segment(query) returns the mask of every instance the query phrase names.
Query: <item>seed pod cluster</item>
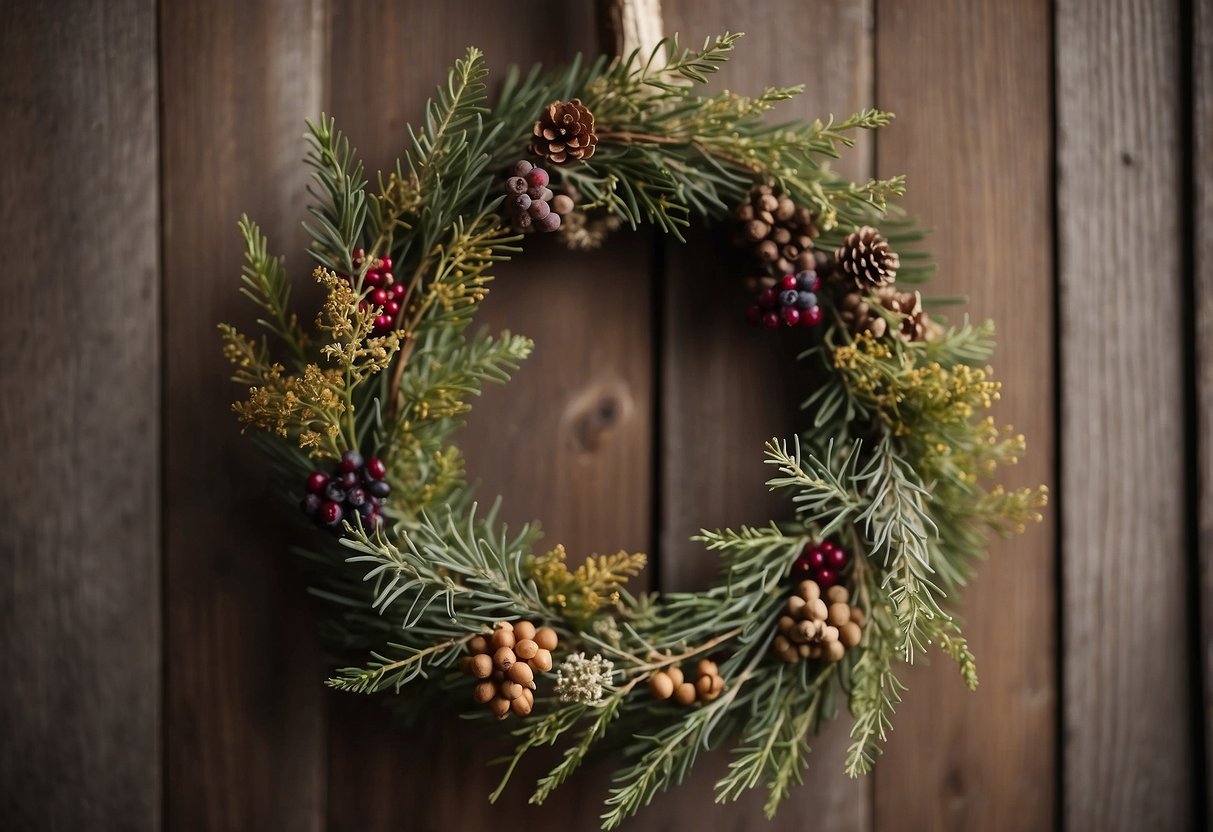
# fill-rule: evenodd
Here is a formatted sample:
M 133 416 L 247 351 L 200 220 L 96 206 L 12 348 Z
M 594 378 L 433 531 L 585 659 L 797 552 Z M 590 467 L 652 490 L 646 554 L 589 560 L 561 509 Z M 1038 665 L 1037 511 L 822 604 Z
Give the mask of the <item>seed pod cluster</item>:
M 525 160 L 521 160 L 513 166 L 504 186 L 505 199 L 504 207 L 514 229 L 524 233 L 539 232 L 554 232 L 561 227 L 562 217 L 570 214 L 575 207 L 572 198 L 565 194 L 555 194 L 549 186 L 550 182 L 547 171 Z
M 816 268 L 816 262 L 813 239 L 819 234 L 808 208 L 798 206 L 786 195 L 778 192 L 769 184 L 760 184 L 752 188 L 745 201 L 735 210 L 734 215 L 740 226 L 740 238 L 744 245 L 751 247 L 757 260 L 780 274 L 796 273 Z
M 798 584 L 795 591 L 787 600 L 783 615 L 779 618 L 772 646 L 774 653 L 784 662 L 793 663 L 806 659 L 822 659 L 835 663 L 843 658 L 847 649 L 857 647 L 861 642 L 865 617 L 861 608 L 849 606 L 849 592 L 844 586 L 831 586 L 823 598 L 820 586 L 814 580 L 804 580 Z
M 468 642 L 469 655 L 462 659 L 461 670 L 476 680 L 473 690 L 473 701 L 488 708 L 498 719 L 504 719 L 512 713 L 520 717 L 528 716 L 534 705 L 535 676 L 539 673 L 550 671 L 553 665 L 552 651 L 558 646 L 557 632 L 549 627 L 536 628 L 530 621 L 496 622 L 492 635 L 477 635 Z
M 720 676 L 717 664 L 711 660 L 703 659 L 698 662 L 694 681 L 689 680 L 678 666 L 673 666 L 653 674 L 649 680 L 649 689 L 655 699 L 662 700 L 672 700 L 683 706 L 689 706 L 697 702 L 711 702 L 720 696 L 725 686 L 725 680 Z

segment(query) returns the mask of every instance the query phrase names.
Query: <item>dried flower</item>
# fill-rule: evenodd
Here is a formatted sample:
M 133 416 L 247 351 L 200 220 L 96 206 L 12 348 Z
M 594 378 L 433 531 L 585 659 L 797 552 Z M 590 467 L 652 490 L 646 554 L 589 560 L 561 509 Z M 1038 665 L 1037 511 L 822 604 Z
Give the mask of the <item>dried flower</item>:
M 613 663 L 596 653 L 592 658 L 587 659 L 584 653 L 571 653 L 558 668 L 555 690 L 561 701 L 589 704 L 601 700 L 604 688 L 612 683 Z

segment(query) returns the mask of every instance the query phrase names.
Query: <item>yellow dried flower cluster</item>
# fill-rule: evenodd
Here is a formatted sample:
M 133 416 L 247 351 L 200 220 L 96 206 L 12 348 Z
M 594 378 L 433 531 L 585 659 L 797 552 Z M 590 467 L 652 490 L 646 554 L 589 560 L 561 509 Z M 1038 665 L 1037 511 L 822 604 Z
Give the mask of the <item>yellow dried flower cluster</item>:
M 579 622 L 588 622 L 602 606 L 618 603 L 620 597 L 619 591 L 629 578 L 643 570 L 647 561 L 645 554 L 621 552 L 611 555 L 591 555 L 576 570 L 570 571 L 567 565 L 567 552 L 561 544 L 542 556 L 530 558 L 529 573 L 540 593 L 547 603 L 562 610 L 570 619 Z

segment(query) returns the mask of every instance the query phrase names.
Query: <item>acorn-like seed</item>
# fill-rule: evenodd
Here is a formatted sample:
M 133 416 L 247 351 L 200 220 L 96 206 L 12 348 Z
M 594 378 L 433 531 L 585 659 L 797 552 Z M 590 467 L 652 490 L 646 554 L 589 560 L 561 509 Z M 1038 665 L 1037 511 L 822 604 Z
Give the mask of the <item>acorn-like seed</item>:
M 487 679 L 491 674 L 493 670 L 493 659 L 488 654 L 482 653 L 471 657 L 471 675 L 478 679 Z
M 826 594 L 827 601 L 832 604 L 835 603 L 846 603 L 849 599 L 849 592 L 845 586 L 837 585 L 830 587 Z
M 521 696 L 511 701 L 511 709 L 516 716 L 524 717 L 530 714 L 533 708 L 533 700 L 528 700 L 525 696 Z
M 685 682 L 684 674 L 680 667 L 674 666 L 666 669 L 666 673 L 671 679 L 675 687 L 676 688 Z
M 482 635 L 477 635 L 468 641 L 468 649 L 473 654 L 481 654 L 489 652 L 489 647 L 488 640 Z
M 694 685 L 689 682 L 684 682 L 675 688 L 673 697 L 677 703 L 684 706 L 694 704 L 696 697 L 696 689 Z
M 833 626 L 826 626 L 823 630 L 820 637 L 821 641 L 827 644 L 837 642 L 839 638 L 839 629 Z
M 719 675 L 712 676 L 712 685 L 711 690 L 713 694 L 717 694 L 723 690 L 725 683 L 723 677 Z
M 519 621 L 514 624 L 513 631 L 517 641 L 528 640 L 533 640 L 536 632 L 536 628 L 534 624 L 528 621 Z
M 516 660 L 516 656 L 510 647 L 503 646 L 497 649 L 493 657 L 493 663 L 498 670 L 507 671 L 513 665 Z
M 546 672 L 552 670 L 553 662 L 551 652 L 548 650 L 540 648 L 533 659 L 528 662 L 533 669 L 542 672 Z
M 834 626 L 840 626 L 848 622 L 850 618 L 850 609 L 845 602 L 836 602 L 829 605 L 827 621 Z
M 490 644 L 493 650 L 497 651 L 504 648 L 512 648 L 516 642 L 512 629 L 498 628 L 493 634 Z
M 513 649 L 518 659 L 528 661 L 534 657 L 539 649 L 536 643 L 530 638 L 523 638 L 517 641 Z
M 533 684 L 534 675 L 530 666 L 524 660 L 513 664 L 507 672 L 507 677 L 514 682 L 524 686 L 528 686 Z
M 807 643 L 816 636 L 816 631 L 815 622 L 807 621 L 801 621 L 796 626 L 788 635 L 795 643 Z
M 860 626 L 853 621 L 848 621 L 839 628 L 839 638 L 846 648 L 852 648 L 858 646 L 862 639 L 862 632 Z
M 575 206 L 573 201 L 568 195 L 560 194 L 553 197 L 550 204 L 551 210 L 562 216 L 572 212 Z
M 795 619 L 786 615 L 779 618 L 777 624 L 778 630 L 783 633 L 789 632 L 796 623 Z
M 834 641 L 825 645 L 825 658 L 831 662 L 836 662 L 842 659 L 845 653 L 845 649 L 843 645 L 840 641 Z
M 473 688 L 473 701 L 477 704 L 486 704 L 497 695 L 497 687 L 492 681 L 481 681 Z
M 500 696 L 491 700 L 488 706 L 490 711 L 495 715 L 497 719 L 505 719 L 509 714 L 511 707 L 510 700 Z
M 674 685 L 668 674 L 658 671 L 651 676 L 648 683 L 650 691 L 655 698 L 659 700 L 666 700 L 674 693 Z
M 697 675 L 701 676 L 708 675 L 714 675 L 718 673 L 718 667 L 716 663 L 707 659 L 701 659 L 697 665 Z
M 712 689 L 712 680 L 714 678 L 710 675 L 702 675 L 696 680 L 695 687 L 698 695 L 701 697 L 711 693 Z
M 500 695 L 509 700 L 513 700 L 521 697 L 524 689 L 522 685 L 516 682 L 507 680 L 500 685 Z
M 814 620 L 823 621 L 827 619 L 828 615 L 828 609 L 824 601 L 818 597 L 807 604 L 807 609 L 810 617 Z
M 773 642 L 773 649 L 777 654 L 782 655 L 792 649 L 791 643 L 787 637 L 782 634 L 775 635 Z
M 865 615 L 863 610 L 858 607 L 851 607 L 850 612 L 850 620 L 854 622 L 858 626 L 862 628 L 865 621 Z
M 815 600 L 820 599 L 820 587 L 814 580 L 802 580 L 797 587 L 797 595 L 804 601 L 810 603 Z
M 555 630 L 550 627 L 543 627 L 537 630 L 533 639 L 539 647 L 544 650 L 551 651 L 556 649 L 558 645 L 558 636 Z
M 788 598 L 785 606 L 785 610 L 790 617 L 797 618 L 801 617 L 806 601 L 798 595 L 793 595 Z

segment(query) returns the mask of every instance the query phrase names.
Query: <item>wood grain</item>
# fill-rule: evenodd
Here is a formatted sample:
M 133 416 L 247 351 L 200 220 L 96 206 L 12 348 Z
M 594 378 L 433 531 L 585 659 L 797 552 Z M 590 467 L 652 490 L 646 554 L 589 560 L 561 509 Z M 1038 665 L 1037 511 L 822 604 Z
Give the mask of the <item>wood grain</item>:
M 1199 602 L 1200 630 L 1197 635 L 1203 682 L 1202 703 L 1205 758 L 1204 776 L 1205 821 L 1213 817 L 1213 335 L 1213 271 L 1213 0 L 1196 0 L 1190 54 L 1192 61 L 1192 164 L 1194 199 L 1192 208 L 1194 300 L 1196 363 L 1197 434 L 1199 495 L 1198 510 L 1199 536 L 1196 554 L 1199 560 Z
M 890 0 L 880 3 L 876 25 L 878 106 L 900 115 L 877 139 L 877 174 L 908 176 L 907 209 L 936 231 L 927 244 L 940 268 L 929 290 L 936 295 L 968 295 L 967 313 L 976 319 L 996 318 L 1000 347 L 992 363 L 1005 392 L 994 416 L 1026 434 L 1029 451 L 1022 464 L 1003 475 L 1009 486 L 1051 483 L 1053 468 L 1053 388 L 1050 125 L 1050 5 L 1046 2 L 944 2 L 928 4 Z M 1054 821 L 1056 684 L 1053 651 L 1055 619 L 1054 510 L 1047 511 L 1044 522 L 1014 540 L 995 543 L 958 609 L 978 661 L 981 683 L 976 694 L 967 692 L 952 662 L 941 656 L 905 675 L 910 688 L 900 706 L 886 754 L 876 767 L 876 829 L 993 830 L 1051 829 Z M 1080 430 L 1069 447 L 1087 457 Z M 1104 299 L 1113 297 L 1098 280 L 1089 280 Z
M 572 254 L 548 238 L 529 238 L 525 256 L 501 268 L 477 322 L 495 332 L 507 328 L 533 337 L 536 350 L 507 386 L 490 386 L 474 407 L 459 441 L 484 502 L 504 493 L 503 517 L 513 525 L 540 518 L 549 543 L 565 543 L 573 560 L 594 552 L 649 549 L 651 522 L 651 241 L 643 235 L 597 252 Z M 597 50 L 593 10 L 589 4 L 565 5 L 557 16 L 543 2 L 521 2 L 494 14 L 470 15 L 445 3 L 356 3 L 334 10 L 331 109 L 357 145 L 370 170 L 388 167 L 405 146 L 405 124 L 416 119 L 449 65 L 472 44 L 484 49 L 493 78 L 500 79 L 509 63 L 563 64 L 578 50 Z M 496 807 L 485 800 L 502 771 L 486 763 L 506 749 L 487 742 L 484 725 L 433 725 L 394 739 L 384 740 L 385 716 L 376 702 L 345 697 L 334 700 L 330 744 L 329 823 L 337 829 L 488 829 L 509 817 L 509 823 L 537 830 L 594 828 L 605 791 L 605 770 L 589 768 L 540 809 L 525 804 L 539 769 L 528 764 Z M 385 42 L 410 42 L 407 62 L 398 53 L 373 51 L 355 62 L 340 59 L 344 46 L 370 30 Z M 534 35 L 535 22 L 542 20 L 543 36 Z
M 803 332 L 769 333 L 748 328 L 742 314 L 747 301 L 741 286 L 743 275 L 730 273 L 722 261 L 719 236 L 701 232 L 685 247 L 667 240 L 664 279 L 661 403 L 659 570 L 664 589 L 701 589 L 716 579 L 716 558 L 689 538 L 700 530 L 766 522 L 789 513 L 790 505 L 763 485 L 770 472 L 763 462 L 763 443 L 775 436 L 788 437 L 804 426 L 797 424 L 798 405 L 809 394 L 794 357 L 807 345 Z M 679 33 L 685 45 L 700 45 L 706 37 L 729 31 L 747 32 L 713 86 L 751 95 L 770 85 L 806 84 L 805 94 L 778 110 L 781 117 L 843 117 L 872 103 L 871 3 L 866 0 L 836 0 L 814 4 L 811 11 L 799 2 L 752 3 L 665 1 L 666 33 Z M 773 823 L 762 826 L 771 829 L 863 830 L 871 826 L 869 783 L 846 778 L 843 765 L 850 720 L 842 717 L 815 740 L 805 785 L 796 789 Z M 723 773 L 729 756 L 722 752 L 701 763 L 688 784 L 659 799 L 640 819 L 659 827 L 693 819 L 727 828 L 753 828 L 760 824 L 764 790 L 754 790 L 733 806 L 713 806 L 711 786 Z M 864 177 L 870 174 L 872 146 L 867 136 L 838 165 L 848 176 Z
M 163 218 L 165 349 L 165 449 L 166 826 L 193 829 L 318 829 L 323 822 L 326 773 L 323 674 L 301 577 L 285 551 L 286 532 L 275 521 L 281 505 L 267 490 L 269 476 L 257 452 L 240 432 L 226 405 L 243 393 L 230 384 L 214 326 L 222 320 L 253 330 L 251 307 L 237 292 L 242 250 L 235 220 L 245 211 L 259 223 L 299 284 L 306 284 L 310 267 L 303 256 L 304 119 L 319 114 L 326 62 L 323 1 L 250 3 L 163 3 L 160 14 L 163 138 Z
M 5 57 L 0 90 L 0 243 L 8 254 L 0 326 L 5 398 L 0 410 L 0 463 L 8 474 L 0 486 L 5 512 L 0 541 L 5 566 L 0 583 L 0 669 L 6 681 L 0 693 L 0 815 L 11 829 L 157 829 L 160 790 L 159 465 L 159 331 L 157 277 L 157 151 L 154 6 L 142 0 L 120 0 L 104 8 L 88 2 L 0 3 L 0 49 Z
M 1184 387 L 1181 164 L 1179 79 L 1180 9 L 1176 2 L 1062 0 L 1057 6 L 1057 60 L 1058 210 L 1061 353 L 1062 508 L 1065 785 L 1063 820 L 1069 829 L 1191 829 L 1193 751 L 1186 624 Z

